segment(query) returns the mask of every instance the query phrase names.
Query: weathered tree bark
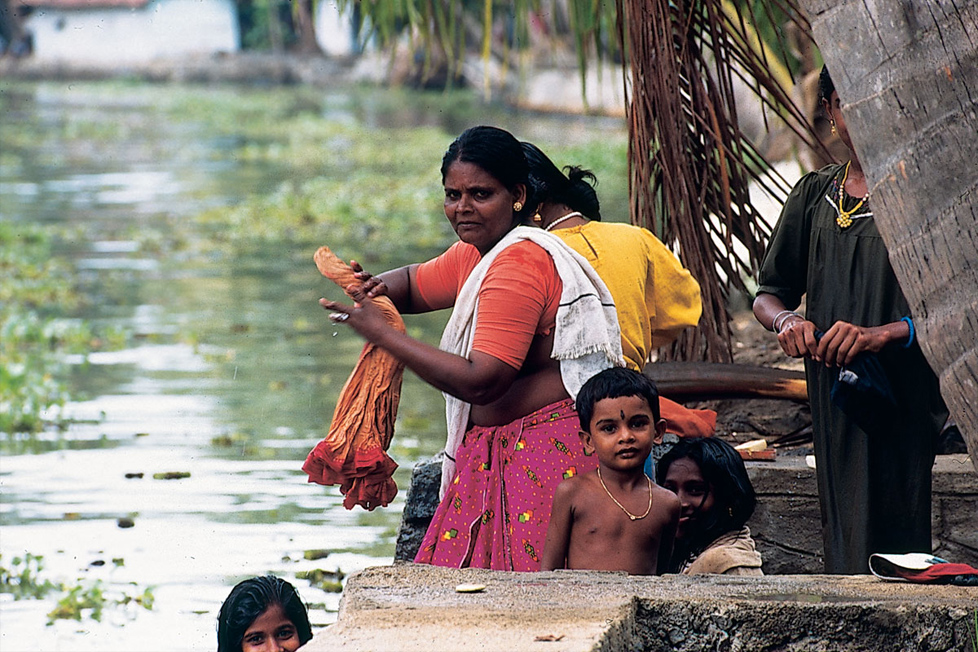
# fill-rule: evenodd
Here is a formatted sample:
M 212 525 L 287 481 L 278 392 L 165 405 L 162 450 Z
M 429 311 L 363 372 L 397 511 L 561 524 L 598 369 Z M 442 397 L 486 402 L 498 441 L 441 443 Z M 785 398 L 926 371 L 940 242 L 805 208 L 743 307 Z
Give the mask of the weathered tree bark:
M 803 0 L 802 4 L 809 13 L 815 37 L 835 83 L 852 140 L 867 177 L 877 226 L 886 244 L 895 273 L 910 304 L 920 343 L 930 364 L 939 377 L 944 398 L 967 443 L 972 461 L 978 471 L 978 148 L 978 0 Z
M 293 19 L 298 39 L 297 49 L 300 53 L 307 54 L 321 54 L 321 50 L 316 39 L 316 35 L 314 21 L 314 5 L 313 0 L 293 0 Z
M 275 2 L 270 2 L 267 7 L 268 36 L 272 51 L 277 53 L 284 51 L 283 29 L 283 25 L 278 13 L 278 6 Z

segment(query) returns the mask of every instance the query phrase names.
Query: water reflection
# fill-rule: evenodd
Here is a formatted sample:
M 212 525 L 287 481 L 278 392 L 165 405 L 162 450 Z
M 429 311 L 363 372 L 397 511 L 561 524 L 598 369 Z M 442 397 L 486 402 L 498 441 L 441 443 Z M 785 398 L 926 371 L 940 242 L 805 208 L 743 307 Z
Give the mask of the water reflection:
M 344 510 L 338 489 L 308 485 L 300 463 L 328 427 L 337 396 L 363 344 L 351 331 L 328 326 L 316 301 L 322 295 L 339 298 L 339 290 L 318 276 L 310 256 L 323 241 L 366 257 L 378 270 L 426 258 L 452 237 L 443 224 L 422 252 L 391 241 L 371 258 L 357 239 L 336 242 L 336 232 L 325 229 L 314 240 L 285 237 L 227 242 L 234 235 L 196 220 L 203 211 L 239 203 L 289 184 L 362 172 L 364 148 L 353 129 L 324 136 L 331 149 L 284 161 L 276 153 L 300 134 L 276 128 L 281 121 L 309 115 L 309 133 L 342 123 L 368 129 L 438 128 L 444 144 L 471 121 L 475 107 L 467 97 L 431 99 L 402 91 L 365 93 L 354 89 L 325 93 L 300 89 L 250 90 L 71 84 L 17 85 L 0 94 L 4 119 L 0 136 L 0 210 L 3 221 L 48 224 L 62 234 L 55 254 L 67 257 L 79 273 L 80 317 L 126 330 L 131 346 L 74 360 L 70 391 L 78 400 L 66 408 L 74 421 L 67 431 L 4 439 L 0 481 L 0 552 L 5 562 L 26 552 L 44 556 L 46 576 L 71 584 L 99 580 L 107 587 L 152 586 L 156 601 L 153 611 L 107 609 L 104 621 L 45 623 L 54 599 L 14 601 L 0 593 L 0 646 L 5 652 L 24 649 L 139 650 L 213 648 L 216 611 L 232 585 L 245 576 L 271 572 L 289 578 L 311 604 L 314 627 L 333 621 L 339 597 L 295 578 L 306 571 L 349 572 L 389 561 L 411 465 L 443 445 L 444 419 L 442 397 L 407 372 L 391 455 L 402 465 L 394 477 L 401 491 L 391 507 L 370 513 Z M 605 120 L 577 121 L 497 115 L 483 109 L 480 122 L 502 117 L 528 138 L 592 141 L 621 136 L 622 126 Z M 253 107 L 267 134 L 240 127 L 207 107 L 237 100 Z M 436 344 L 447 314 L 407 318 L 411 334 Z M 394 152 L 372 151 L 376 171 L 395 170 Z M 442 152 L 422 152 L 428 175 Z M 329 552 L 324 559 L 306 560 L 305 550 Z M 620 197 L 608 199 L 607 206 L 624 205 Z

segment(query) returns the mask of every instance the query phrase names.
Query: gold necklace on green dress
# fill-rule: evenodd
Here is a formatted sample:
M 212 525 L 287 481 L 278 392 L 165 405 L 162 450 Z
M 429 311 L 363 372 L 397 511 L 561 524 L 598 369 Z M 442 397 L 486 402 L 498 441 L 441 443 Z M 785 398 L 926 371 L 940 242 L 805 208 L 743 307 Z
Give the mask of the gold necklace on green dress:
M 869 198 L 868 194 L 857 202 L 855 207 L 848 211 L 844 210 L 843 203 L 843 198 L 846 193 L 845 188 L 851 161 L 846 164 L 844 175 L 839 189 L 838 202 L 838 214 L 836 220 L 837 224 L 841 229 L 845 229 L 851 226 L 853 222 L 852 216 Z

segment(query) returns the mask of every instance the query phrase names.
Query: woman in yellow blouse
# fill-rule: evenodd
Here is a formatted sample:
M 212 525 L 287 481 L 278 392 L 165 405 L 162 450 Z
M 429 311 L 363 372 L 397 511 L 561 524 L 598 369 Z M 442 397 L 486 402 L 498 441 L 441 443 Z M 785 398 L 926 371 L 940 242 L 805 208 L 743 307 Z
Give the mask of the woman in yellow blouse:
M 530 171 L 527 205 L 536 208 L 532 218 L 534 224 L 560 237 L 568 246 L 588 260 L 609 289 L 615 303 L 622 339 L 622 351 L 628 367 L 642 372 L 653 349 L 672 343 L 684 329 L 697 324 L 702 311 L 700 288 L 697 282 L 670 250 L 648 230 L 630 224 L 602 222 L 593 173 L 578 167 L 567 167 L 567 176 L 535 145 L 523 141 L 522 146 Z M 691 409 L 660 395 L 660 414 L 666 422 L 666 432 L 683 437 L 707 437 L 715 432 L 716 414 L 713 410 Z M 646 464 L 646 472 L 652 476 L 651 458 Z
M 532 219 L 534 224 L 553 233 L 588 260 L 608 287 L 615 301 L 622 338 L 623 353 L 630 368 L 642 371 L 653 349 L 672 343 L 684 329 L 697 324 L 702 311 L 700 286 L 674 254 L 650 231 L 630 224 L 601 222 L 599 202 L 593 186 L 596 180 L 592 172 L 576 167 L 567 167 L 567 176 L 535 145 L 524 141 L 522 145 L 530 170 L 530 189 L 528 205 L 537 207 Z

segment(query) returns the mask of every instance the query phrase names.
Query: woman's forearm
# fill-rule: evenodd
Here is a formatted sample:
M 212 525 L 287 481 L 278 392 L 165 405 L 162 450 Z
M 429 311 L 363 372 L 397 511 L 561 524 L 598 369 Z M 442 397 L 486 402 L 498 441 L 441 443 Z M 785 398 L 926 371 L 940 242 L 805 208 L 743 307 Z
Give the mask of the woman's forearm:
M 486 354 L 474 352 L 467 358 L 444 351 L 388 327 L 368 338 L 376 344 L 387 351 L 429 384 L 464 401 L 477 405 L 483 405 L 494 401 L 505 393 L 517 375 L 517 371 L 505 363 Z
M 762 325 L 776 334 L 779 344 L 784 352 L 791 357 L 816 357 L 816 351 L 819 344 L 816 334 L 817 326 L 792 310 L 787 309 L 781 299 L 773 294 L 759 292 L 753 304 L 753 311 L 755 316 Z
M 485 405 L 501 397 L 512 384 L 519 371 L 493 356 L 475 351 L 464 357 L 447 352 L 415 339 L 392 327 L 363 286 L 350 288 L 350 292 L 356 304 L 352 306 L 322 297 L 319 302 L 324 309 L 333 312 L 328 318 L 335 323 L 344 323 L 372 343 L 384 349 L 434 387 L 475 405 Z M 410 268 L 400 268 L 391 278 L 395 284 L 400 283 L 396 278 Z
M 908 347 L 912 342 L 910 338 L 910 324 L 901 319 L 901 320 L 882 325 L 877 327 L 881 332 L 884 342 L 883 346 L 890 344 L 901 344 Z
M 782 301 L 776 295 L 765 293 L 758 294 L 753 303 L 753 312 L 756 318 L 767 330 L 774 331 L 776 326 L 775 320 L 781 320 L 791 311 L 787 311 Z
M 413 278 L 417 263 L 384 272 L 376 276 L 377 280 L 382 282 L 386 286 L 381 293 L 388 297 L 401 314 L 414 314 L 425 311 L 418 303 L 415 296 Z
M 877 351 L 890 344 L 908 345 L 911 343 L 910 336 L 910 326 L 908 322 L 903 320 L 889 323 L 867 329 L 879 341 L 879 345 L 874 347 L 870 346 L 869 349 Z

